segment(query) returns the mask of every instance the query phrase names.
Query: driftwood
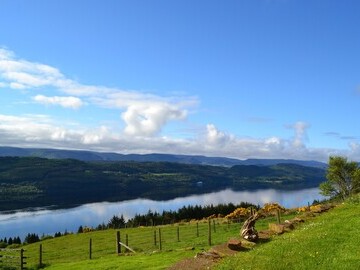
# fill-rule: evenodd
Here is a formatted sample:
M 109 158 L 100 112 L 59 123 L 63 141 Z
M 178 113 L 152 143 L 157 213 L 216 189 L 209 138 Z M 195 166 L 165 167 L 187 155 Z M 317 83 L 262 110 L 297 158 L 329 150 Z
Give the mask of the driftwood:
M 240 232 L 242 237 L 247 240 L 252 241 L 256 241 L 258 238 L 258 233 L 255 228 L 255 225 L 256 221 L 262 216 L 258 213 L 254 213 L 256 214 L 251 215 L 244 223 L 242 227 Z

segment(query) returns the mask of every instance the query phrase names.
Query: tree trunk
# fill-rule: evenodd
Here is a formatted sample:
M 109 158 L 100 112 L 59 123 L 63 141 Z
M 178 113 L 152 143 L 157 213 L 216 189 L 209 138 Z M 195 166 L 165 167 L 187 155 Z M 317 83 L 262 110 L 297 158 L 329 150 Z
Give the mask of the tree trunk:
M 258 233 L 255 228 L 255 224 L 258 219 L 260 218 L 260 214 L 259 213 L 255 213 L 255 214 L 250 216 L 244 223 L 241 229 L 241 236 L 245 239 L 251 241 L 256 241 L 258 238 Z

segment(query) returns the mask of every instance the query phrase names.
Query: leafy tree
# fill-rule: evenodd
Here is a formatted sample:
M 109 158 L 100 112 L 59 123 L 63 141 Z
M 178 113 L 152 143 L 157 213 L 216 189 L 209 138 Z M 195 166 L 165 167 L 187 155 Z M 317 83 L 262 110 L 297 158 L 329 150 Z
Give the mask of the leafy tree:
M 360 169 L 358 163 L 352 161 L 348 161 L 347 158 L 339 156 L 333 156 L 329 158 L 329 162 L 326 177 L 327 181 L 320 184 L 321 194 L 325 196 L 329 196 L 333 198 L 339 198 L 344 199 L 349 196 L 360 192 Z

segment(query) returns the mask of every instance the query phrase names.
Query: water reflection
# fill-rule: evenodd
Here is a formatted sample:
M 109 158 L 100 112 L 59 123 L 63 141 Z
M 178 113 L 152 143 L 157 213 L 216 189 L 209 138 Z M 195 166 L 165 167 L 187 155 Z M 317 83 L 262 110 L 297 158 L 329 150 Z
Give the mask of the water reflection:
M 322 199 L 317 188 L 294 191 L 283 191 L 270 189 L 253 191 L 233 191 L 229 189 L 212 193 L 178 198 L 166 201 L 156 201 L 145 199 L 141 199 L 112 203 L 107 202 L 90 204 L 83 205 L 76 208 L 60 210 L 41 210 L 33 212 L 20 212 L 8 214 L 0 214 L 0 238 L 19 236 L 23 239 L 27 233 L 48 234 L 52 235 L 56 232 L 63 232 L 66 230 L 70 232 L 76 232 L 80 225 L 94 227 L 102 223 L 106 224 L 113 215 L 118 215 L 123 214 L 126 219 L 132 218 L 136 214 L 145 214 L 150 210 L 160 212 L 164 210 L 176 210 L 185 205 L 216 205 L 222 203 L 226 204 L 231 203 L 249 202 L 261 205 L 268 202 L 277 202 L 288 208 L 301 206 L 313 201 L 315 199 Z

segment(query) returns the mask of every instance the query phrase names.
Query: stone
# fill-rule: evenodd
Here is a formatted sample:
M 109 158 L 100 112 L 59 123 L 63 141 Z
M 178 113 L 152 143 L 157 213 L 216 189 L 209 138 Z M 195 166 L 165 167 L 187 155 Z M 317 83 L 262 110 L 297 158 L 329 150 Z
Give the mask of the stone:
M 288 231 L 295 229 L 295 225 L 294 227 L 293 223 L 289 222 L 287 223 L 281 224 L 284 225 L 284 229 Z
M 227 244 L 228 248 L 232 250 L 239 251 L 241 250 L 242 244 L 241 246 L 241 241 L 237 239 L 230 239 Z
M 297 223 L 301 223 L 305 222 L 304 219 L 297 217 L 296 217 L 292 219 L 291 222 L 296 224 Z
M 270 230 L 278 234 L 280 234 L 284 233 L 285 229 L 285 225 L 283 224 L 270 223 L 269 226 L 269 230 Z

